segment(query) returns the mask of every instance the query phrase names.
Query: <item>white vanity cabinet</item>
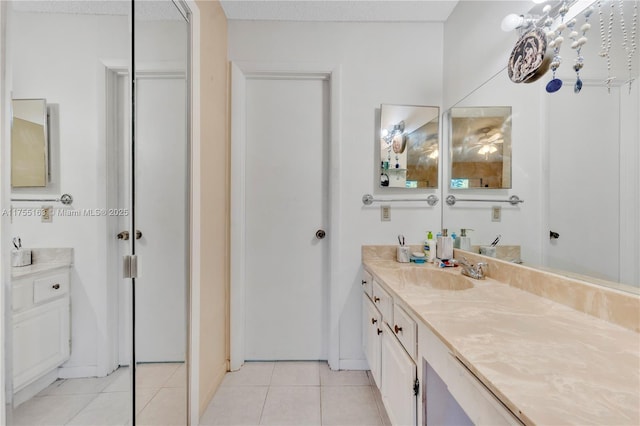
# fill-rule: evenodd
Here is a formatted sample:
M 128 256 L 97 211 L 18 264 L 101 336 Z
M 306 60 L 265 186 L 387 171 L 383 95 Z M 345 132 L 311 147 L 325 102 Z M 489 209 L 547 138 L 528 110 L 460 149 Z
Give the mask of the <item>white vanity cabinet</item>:
M 379 389 L 388 415 L 393 425 L 417 425 L 417 369 L 415 361 L 417 342 L 416 323 L 399 306 L 395 304 L 391 295 L 365 271 L 362 282 L 366 289 L 363 293 L 363 349 L 373 377 Z M 373 284 L 369 287 L 363 281 L 369 281 Z
M 48 375 L 69 358 L 70 354 L 70 298 L 69 293 L 70 267 L 59 267 L 51 270 L 14 278 L 12 284 L 12 295 L 13 387 L 14 393 L 18 392 Z

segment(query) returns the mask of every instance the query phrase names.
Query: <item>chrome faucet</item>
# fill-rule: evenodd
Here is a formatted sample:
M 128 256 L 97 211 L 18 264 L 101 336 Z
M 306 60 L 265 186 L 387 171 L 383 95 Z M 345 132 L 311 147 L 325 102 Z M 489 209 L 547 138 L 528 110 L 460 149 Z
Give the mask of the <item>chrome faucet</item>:
M 478 262 L 475 266 L 470 264 L 464 256 L 459 262 L 462 268 L 461 273 L 474 279 L 485 279 L 486 268 L 488 267 L 488 264 L 484 262 Z

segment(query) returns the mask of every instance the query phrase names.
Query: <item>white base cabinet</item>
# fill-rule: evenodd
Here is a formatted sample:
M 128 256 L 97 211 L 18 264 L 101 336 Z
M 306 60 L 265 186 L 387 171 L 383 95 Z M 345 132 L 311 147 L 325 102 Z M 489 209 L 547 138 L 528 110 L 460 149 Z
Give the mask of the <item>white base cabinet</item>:
M 417 400 L 416 365 L 395 336 L 393 330 L 386 325 L 382 334 L 381 371 L 381 380 L 382 384 L 381 391 L 382 399 L 392 424 L 405 426 L 416 425 L 417 415 Z
M 13 393 L 17 393 L 33 384 L 38 383 L 38 387 L 22 393 L 21 400 L 46 385 L 41 379 L 54 376 L 50 373 L 70 358 L 70 325 L 69 268 L 58 269 L 49 273 L 41 273 L 17 279 L 13 281 L 12 314 L 12 349 Z
M 392 424 L 400 426 L 417 426 L 417 367 L 409 351 L 415 356 L 417 343 L 416 339 L 415 324 L 410 319 L 408 324 L 405 317 L 395 314 L 400 308 L 394 305 L 392 297 L 375 281 L 370 286 L 371 278 L 365 275 L 362 310 L 363 344 L 363 350 L 372 375 L 377 386 L 380 390 L 384 405 Z M 394 315 L 399 317 L 398 323 L 394 323 Z

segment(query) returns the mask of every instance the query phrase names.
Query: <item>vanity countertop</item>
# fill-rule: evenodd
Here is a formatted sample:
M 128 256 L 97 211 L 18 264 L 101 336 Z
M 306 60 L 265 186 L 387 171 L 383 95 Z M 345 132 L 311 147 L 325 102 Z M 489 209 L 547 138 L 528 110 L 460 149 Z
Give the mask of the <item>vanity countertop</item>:
M 31 265 L 18 267 L 12 267 L 11 272 L 11 279 L 17 279 L 22 278 L 59 269 L 71 267 L 73 260 L 73 248 L 38 248 L 36 249 L 32 249 L 32 259 L 33 263 Z
M 640 333 L 584 313 L 559 303 L 489 278 L 482 280 L 472 280 L 474 287 L 466 290 L 439 290 L 402 281 L 403 270 L 419 268 L 439 269 L 432 265 L 403 264 L 388 260 L 362 258 L 364 267 L 408 307 L 419 320 L 438 336 L 447 347 L 525 424 L 552 425 L 567 424 L 640 425 Z M 434 273 L 460 274 L 460 267 L 439 270 Z

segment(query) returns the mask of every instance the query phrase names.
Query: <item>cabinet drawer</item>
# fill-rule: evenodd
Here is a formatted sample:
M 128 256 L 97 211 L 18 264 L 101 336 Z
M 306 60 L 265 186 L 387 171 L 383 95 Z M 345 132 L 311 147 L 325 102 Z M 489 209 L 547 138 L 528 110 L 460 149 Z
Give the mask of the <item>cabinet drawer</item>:
M 383 317 L 384 321 L 388 324 L 393 325 L 393 301 L 390 295 L 382 287 L 378 282 L 374 280 L 373 283 L 373 297 L 372 299 L 380 311 Z
M 35 304 L 61 296 L 68 293 L 69 289 L 69 273 L 58 273 L 45 278 L 34 280 L 33 297 L 33 303 Z
M 417 345 L 417 325 L 414 321 L 399 305 L 395 304 L 394 307 L 394 325 L 389 324 L 405 349 L 414 361 L 416 359 Z
M 370 297 L 372 297 L 373 278 L 371 274 L 365 270 L 364 269 L 362 276 L 362 280 L 361 280 L 363 288 L 363 291 Z

